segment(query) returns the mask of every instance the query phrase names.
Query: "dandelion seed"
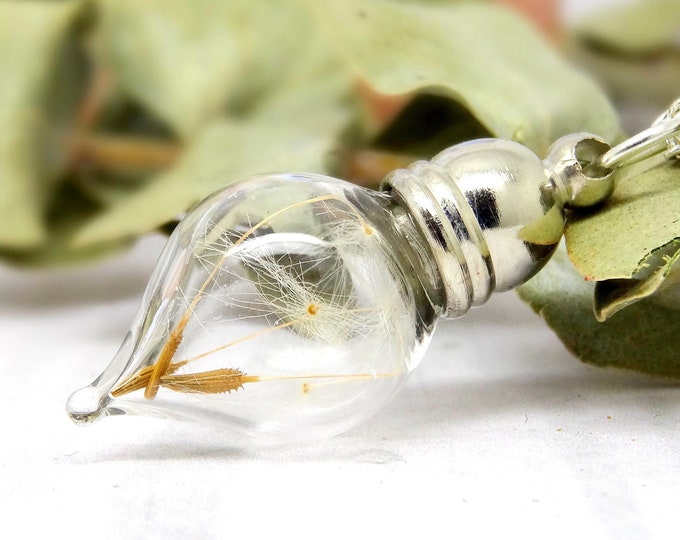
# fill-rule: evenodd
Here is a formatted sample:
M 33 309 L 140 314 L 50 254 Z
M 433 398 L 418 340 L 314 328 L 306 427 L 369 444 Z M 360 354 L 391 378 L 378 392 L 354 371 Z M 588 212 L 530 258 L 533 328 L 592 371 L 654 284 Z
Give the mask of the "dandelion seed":
M 174 391 L 187 393 L 210 394 L 230 393 L 243 387 L 245 383 L 257 382 L 260 378 L 245 375 L 240 370 L 227 368 L 188 374 L 172 374 L 161 377 L 161 383 L 164 387 Z

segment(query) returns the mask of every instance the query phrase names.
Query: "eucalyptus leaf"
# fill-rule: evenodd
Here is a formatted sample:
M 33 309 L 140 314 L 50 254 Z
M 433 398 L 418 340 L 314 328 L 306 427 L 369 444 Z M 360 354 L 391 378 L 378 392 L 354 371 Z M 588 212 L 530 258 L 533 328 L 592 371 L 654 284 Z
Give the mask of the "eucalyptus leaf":
M 511 11 L 483 3 L 456 2 L 445 5 L 402 3 L 378 0 L 369 3 L 359 0 L 334 1 L 321 0 L 314 3 L 326 33 L 339 52 L 366 83 L 382 94 L 397 95 L 423 91 L 442 95 L 461 102 L 493 135 L 518 141 L 540 154 L 544 153 L 552 142 L 564 134 L 576 131 L 590 131 L 612 140 L 618 133 L 617 115 L 600 89 L 593 83 L 561 60 L 530 24 Z
M 615 99 L 666 105 L 675 98 L 680 87 L 680 3 L 675 0 L 645 0 L 621 7 L 611 8 L 590 16 L 573 28 L 574 39 L 571 48 L 574 59 L 599 78 Z
M 680 325 L 680 310 L 662 306 L 650 299 L 642 300 L 616 314 L 604 322 L 598 322 L 592 312 L 593 283 L 587 282 L 577 273 L 564 251 L 559 251 L 542 271 L 518 290 L 520 297 L 536 311 L 558 335 L 568 349 L 583 361 L 600 366 L 613 366 L 667 377 L 680 378 L 680 358 L 677 345 L 677 336 Z
M 257 121 L 241 122 L 224 120 L 210 127 L 188 150 L 178 165 L 168 172 L 161 175 L 133 195 L 110 208 L 81 231 L 73 241 L 78 245 L 85 245 L 148 232 L 165 222 L 174 219 L 201 198 L 236 181 L 258 173 L 293 170 L 320 172 L 325 170 L 324 157 L 334 144 L 335 138 L 331 118 L 323 130 L 307 126 L 300 122 L 272 123 L 265 117 Z
M 16 251 L 6 250 L 1 253 L 6 259 L 12 263 L 24 266 L 62 266 L 94 261 L 127 248 L 133 243 L 133 238 L 125 238 L 93 243 L 86 246 L 74 246 L 72 240 L 75 234 L 101 211 L 101 207 L 75 188 L 74 184 L 70 182 L 65 182 L 58 188 L 47 212 L 46 220 L 47 238 L 39 247 L 26 251 Z
M 627 307 L 644 298 L 652 297 L 658 290 L 661 304 L 677 309 L 680 305 L 677 301 L 671 302 L 664 298 L 674 292 L 675 299 L 680 292 L 670 288 L 660 289 L 666 279 L 678 271 L 680 256 L 680 242 L 674 240 L 667 245 L 657 249 L 645 259 L 644 268 L 636 273 L 632 279 L 616 279 L 600 281 L 595 284 L 594 299 L 594 310 L 597 320 L 603 321 L 622 309 Z
M 296 57 L 296 61 L 273 89 L 251 105 L 251 111 L 241 116 L 225 116 L 205 128 L 188 146 L 182 157 L 174 167 L 152 179 L 140 189 L 113 205 L 74 236 L 74 244 L 82 246 L 148 232 L 175 218 L 205 196 L 234 182 L 259 173 L 292 171 L 327 172 L 327 156 L 336 144 L 342 130 L 349 120 L 352 110 L 347 101 L 351 81 L 347 74 L 316 34 L 309 32 L 304 36 L 308 47 Z
M 593 50 L 587 47 L 577 46 L 571 51 L 574 62 L 582 66 L 605 87 L 613 99 L 620 102 L 630 102 L 638 105 L 647 104 L 652 112 L 668 105 L 677 97 L 680 86 L 680 55 L 676 52 L 672 54 L 654 55 L 650 57 L 630 57 Z
M 292 0 L 262 1 L 230 0 L 98 0 L 102 18 L 98 42 L 102 57 L 111 65 L 123 88 L 185 138 L 189 138 L 229 107 L 245 106 L 253 97 L 273 86 L 273 82 L 286 71 L 305 44 L 302 38 L 308 20 L 306 12 Z
M 623 167 L 615 173 L 616 187 L 611 197 L 603 206 L 585 214 L 574 214 L 569 218 L 565 232 L 569 255 L 578 270 L 587 280 L 596 281 L 631 278 L 637 273 L 653 251 L 680 237 L 680 167 L 668 161 L 651 160 L 635 166 Z
M 55 75 L 60 75 L 63 47 L 68 38 L 68 33 L 83 4 L 77 1 L 49 2 L 5 2 L 0 2 L 0 70 L 5 76 L 0 88 L 0 198 L 0 246 L 11 249 L 27 249 L 41 244 L 47 237 L 43 215 L 52 190 L 51 168 L 45 150 L 45 137 L 50 128 L 48 116 L 55 97 L 53 85 Z
M 671 48 L 677 49 L 679 45 L 678 40 L 680 29 L 680 3 L 675 0 L 646 0 L 636 2 L 626 6 L 607 9 L 598 14 L 591 14 L 575 27 L 575 31 L 582 37 L 605 47 L 627 53 L 637 55 L 654 52 L 658 53 Z
M 569 256 L 580 273 L 586 280 L 598 282 L 596 298 L 596 311 L 599 318 L 605 318 L 640 299 L 651 295 L 659 288 L 668 274 L 680 248 L 680 180 L 680 167 L 666 161 L 651 160 L 647 163 L 621 169 L 617 174 L 617 186 L 612 196 L 605 205 L 586 215 L 572 215 L 568 221 L 565 234 Z

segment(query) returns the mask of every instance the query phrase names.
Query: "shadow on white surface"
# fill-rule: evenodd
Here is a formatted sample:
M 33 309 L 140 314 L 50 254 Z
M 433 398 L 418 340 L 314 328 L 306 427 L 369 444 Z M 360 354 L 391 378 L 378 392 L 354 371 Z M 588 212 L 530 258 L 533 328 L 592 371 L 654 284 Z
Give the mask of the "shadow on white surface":
M 487 452 L 498 440 L 512 446 L 522 441 L 554 441 L 561 439 L 567 446 L 576 437 L 594 438 L 645 435 L 658 424 L 657 437 L 668 435 L 668 421 L 680 413 L 676 385 L 662 380 L 613 370 L 604 370 L 567 364 L 574 359 L 565 354 L 558 361 L 567 363 L 565 370 L 548 365 L 545 372 L 509 373 L 499 376 L 476 371 L 465 365 L 460 366 L 459 378 L 453 365 L 445 375 L 425 372 L 403 390 L 393 404 L 366 424 L 333 439 L 312 444 L 250 447 L 248 440 L 236 439 L 230 434 L 191 424 L 141 418 L 113 418 L 104 420 L 94 428 L 87 428 L 77 435 L 91 436 L 91 444 L 70 461 L 85 465 L 93 463 L 161 461 L 213 462 L 265 461 L 311 463 L 388 463 L 409 461 L 406 455 L 415 450 L 432 449 L 432 442 L 439 441 L 455 454 L 457 449 L 475 447 L 478 452 Z M 523 364 L 517 361 L 516 368 L 523 368 Z

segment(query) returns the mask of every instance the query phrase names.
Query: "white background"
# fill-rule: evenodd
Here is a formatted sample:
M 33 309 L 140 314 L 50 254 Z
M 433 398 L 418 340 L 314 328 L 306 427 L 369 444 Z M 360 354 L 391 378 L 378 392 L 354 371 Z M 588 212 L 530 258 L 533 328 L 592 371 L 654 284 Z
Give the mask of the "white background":
M 77 428 L 65 417 L 64 402 L 71 391 L 91 381 L 111 358 L 126 331 L 162 241 L 149 237 L 123 258 L 80 270 L 27 274 L 0 267 L 0 405 L 3 439 L 0 445 L 0 521 L 3 537 L 138 538 L 423 538 L 677 538 L 680 495 L 680 446 L 677 429 L 680 412 L 680 392 L 676 386 L 643 376 L 585 366 L 572 357 L 546 327 L 512 294 L 501 295 L 463 320 L 441 323 L 428 355 L 398 398 L 371 422 L 347 434 L 316 445 L 248 451 L 231 447 L 229 435 L 186 424 L 128 417 L 107 419 L 88 429 Z M 582 12 L 587 2 L 570 2 L 565 12 L 570 19 Z

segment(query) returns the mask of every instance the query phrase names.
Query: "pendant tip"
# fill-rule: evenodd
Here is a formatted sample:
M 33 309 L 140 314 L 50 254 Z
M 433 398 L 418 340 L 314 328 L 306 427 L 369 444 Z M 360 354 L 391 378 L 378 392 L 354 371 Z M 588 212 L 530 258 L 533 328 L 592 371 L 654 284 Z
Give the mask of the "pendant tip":
M 74 423 L 81 426 L 90 425 L 102 417 L 107 415 L 106 408 L 106 400 L 102 398 L 99 391 L 94 386 L 87 386 L 74 392 L 68 399 L 66 406 L 67 414 Z

